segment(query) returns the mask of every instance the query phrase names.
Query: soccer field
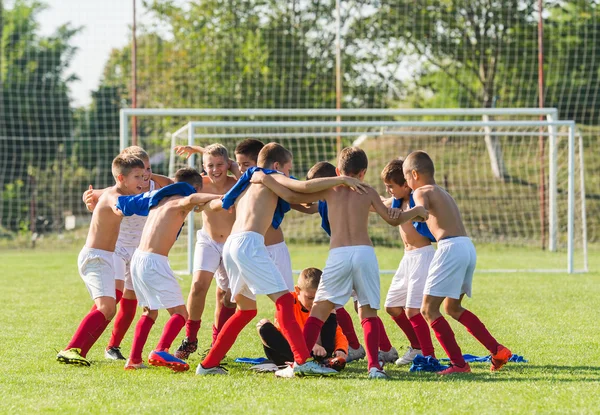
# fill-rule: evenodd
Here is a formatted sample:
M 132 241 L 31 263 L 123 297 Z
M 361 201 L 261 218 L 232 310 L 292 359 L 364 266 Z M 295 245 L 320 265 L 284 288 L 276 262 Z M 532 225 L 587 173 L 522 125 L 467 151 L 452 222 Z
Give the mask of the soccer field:
M 91 304 L 88 293 L 76 271 L 77 249 L 24 251 L 4 250 L 0 253 L 1 272 L 0 357 L 0 413 L 58 412 L 63 413 L 333 413 L 386 413 L 598 413 L 597 397 L 600 390 L 600 331 L 597 326 L 600 316 L 600 273 L 578 274 L 475 274 L 474 299 L 466 301 L 466 306 L 478 314 L 498 340 L 530 361 L 524 364 L 508 364 L 500 373 L 489 373 L 489 364 L 472 363 L 473 373 L 442 378 L 435 374 L 412 374 L 407 367 L 386 366 L 392 381 L 368 381 L 365 361 L 351 362 L 337 378 L 323 379 L 311 378 L 277 379 L 271 374 L 255 374 L 233 361 L 237 357 L 256 357 L 264 355 L 253 322 L 244 330 L 226 359 L 229 376 L 198 377 L 193 374 L 201 356 L 194 354 L 190 360 L 192 371 L 185 373 L 175 373 L 162 368 L 125 372 L 121 363 L 104 360 L 102 351 L 110 333 L 105 333 L 88 355 L 92 362 L 90 368 L 61 365 L 55 361 L 56 351 L 64 347 Z M 504 248 L 500 250 L 484 247 L 479 250 L 479 262 L 484 265 L 504 260 L 525 263 L 536 256 L 527 250 Z M 326 247 L 291 246 L 294 269 L 310 266 L 322 267 L 327 254 Z M 451 321 L 464 352 L 483 356 L 486 350 L 457 323 Z M 214 299 L 211 291 L 199 336 L 202 348 L 209 347 Z M 408 342 L 389 317 L 382 316 L 392 343 L 402 353 Z M 400 258 L 401 250 L 377 249 L 381 268 L 395 268 Z M 145 354 L 155 345 L 166 318 L 164 311 L 150 335 Z M 259 300 L 259 313 L 256 319 L 273 316 L 274 308 L 266 297 Z M 600 263 L 596 252 L 592 251 L 590 268 L 598 271 Z M 383 275 L 382 295 L 387 291 L 392 275 Z M 181 283 L 186 296 L 191 278 L 185 275 Z M 126 353 L 131 344 L 131 331 L 125 338 L 123 348 Z M 355 313 L 351 311 L 360 337 L 362 333 Z M 444 352 L 433 339 L 439 354 Z

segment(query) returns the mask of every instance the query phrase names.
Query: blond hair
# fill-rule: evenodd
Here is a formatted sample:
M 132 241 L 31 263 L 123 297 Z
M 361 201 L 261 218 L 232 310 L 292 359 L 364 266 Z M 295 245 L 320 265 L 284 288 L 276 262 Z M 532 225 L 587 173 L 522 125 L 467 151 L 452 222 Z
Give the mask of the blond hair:
M 120 175 L 127 176 L 132 170 L 136 168 L 145 169 L 144 162 L 140 158 L 133 156 L 129 154 L 120 154 L 114 158 L 111 166 L 113 175 L 115 179 Z
M 222 144 L 216 143 L 208 146 L 204 148 L 204 153 L 205 155 L 209 155 L 215 157 L 222 157 L 226 160 L 230 159 L 229 158 L 227 149 Z
M 316 268 L 312 267 L 311 268 L 307 268 L 302 271 L 299 276 L 298 281 L 298 287 L 300 290 L 317 289 L 322 275 L 322 271 Z
M 131 155 L 140 159 L 144 161 L 149 161 L 149 156 L 148 154 L 142 147 L 138 146 L 129 146 L 122 150 L 120 154 L 125 155 Z

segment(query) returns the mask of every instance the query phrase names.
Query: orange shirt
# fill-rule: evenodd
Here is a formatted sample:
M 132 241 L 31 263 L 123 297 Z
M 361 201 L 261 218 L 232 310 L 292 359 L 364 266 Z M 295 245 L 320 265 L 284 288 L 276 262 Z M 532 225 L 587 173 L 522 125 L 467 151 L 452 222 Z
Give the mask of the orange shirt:
M 290 293 L 294 296 L 294 314 L 295 318 L 299 325 L 301 329 L 303 329 L 310 314 L 309 310 L 306 309 L 300 302 L 298 298 L 298 294 L 295 292 Z M 335 350 L 343 350 L 347 355 L 348 351 L 348 341 L 341 329 L 339 325 L 336 327 L 335 344 Z M 274 324 L 280 330 L 279 323 L 275 317 Z

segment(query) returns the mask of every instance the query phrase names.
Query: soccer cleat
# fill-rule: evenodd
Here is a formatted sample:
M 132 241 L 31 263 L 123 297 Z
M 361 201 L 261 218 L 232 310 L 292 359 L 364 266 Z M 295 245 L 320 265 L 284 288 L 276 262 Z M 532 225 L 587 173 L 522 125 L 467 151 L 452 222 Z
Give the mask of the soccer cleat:
M 408 349 L 406 353 L 401 357 L 396 360 L 395 363 L 398 366 L 411 364 L 417 355 L 421 355 L 421 350 L 419 349 L 413 349 L 412 347 L 408 347 Z
M 181 344 L 176 351 L 174 355 L 177 359 L 187 360 L 192 353 L 196 352 L 198 344 L 198 340 L 190 342 L 187 337 L 183 339 Z
M 127 359 L 124 368 L 126 370 L 134 370 L 145 369 L 149 368 L 142 362 L 138 363 L 133 363 L 129 360 L 131 359 Z
M 431 356 L 427 356 L 417 355 L 414 359 L 412 364 L 409 370 L 411 372 L 440 372 L 449 368 L 449 365 L 442 365 L 435 357 Z
M 227 369 L 226 369 L 222 366 L 218 366 L 210 368 L 205 368 L 200 364 L 198 364 L 198 366 L 196 370 L 196 375 L 228 375 Z
M 107 349 L 106 349 L 104 353 L 106 359 L 113 360 L 126 360 L 126 359 L 122 354 L 120 348 L 121 347 L 111 347 Z
M 359 348 L 355 349 L 351 347 L 348 348 L 348 354 L 347 363 L 357 360 L 362 359 L 366 356 L 366 352 L 363 346 L 359 344 Z
M 300 365 L 294 362 L 293 370 L 294 374 L 300 376 L 334 376 L 338 374 L 336 370 L 323 366 L 313 360 L 310 360 Z
M 369 369 L 368 378 L 371 379 L 375 379 L 390 380 L 390 378 L 388 374 L 382 369 L 376 368 L 377 367 L 373 367 Z
M 270 372 L 275 372 L 279 370 L 280 368 L 272 361 L 268 360 L 259 364 L 251 366 L 250 369 L 255 371 L 259 373 Z
M 507 348 L 502 345 L 499 345 L 496 353 L 491 356 L 491 361 L 492 363 L 490 369 L 492 371 L 497 371 L 508 362 L 512 355 L 512 352 Z
M 391 363 L 395 361 L 399 358 L 399 355 L 397 351 L 393 346 L 390 350 L 385 352 L 380 350 L 378 353 L 378 359 L 379 361 L 383 361 L 385 363 Z
M 152 351 L 148 358 L 148 363 L 153 366 L 162 366 L 167 367 L 176 372 L 181 372 L 189 370 L 189 366 L 186 362 L 182 360 L 177 358 L 166 351 Z
M 438 373 L 438 374 L 443 376 L 458 373 L 470 373 L 471 371 L 470 367 L 468 363 L 465 363 L 465 366 L 461 367 L 454 365 L 452 365 L 448 368 L 439 372 Z
M 339 372 L 344 369 L 346 365 L 346 361 L 344 358 L 340 357 L 335 357 L 333 358 L 329 358 L 324 360 L 324 366 L 335 370 Z
M 275 370 L 275 375 L 276 377 L 285 378 L 292 378 L 295 376 L 294 367 L 291 365 L 285 365 L 287 366 L 283 368 L 276 371 Z
M 66 364 L 78 365 L 83 366 L 90 366 L 90 362 L 85 358 L 81 356 L 81 350 L 77 348 L 72 348 L 63 350 L 58 353 L 56 358 L 58 362 Z

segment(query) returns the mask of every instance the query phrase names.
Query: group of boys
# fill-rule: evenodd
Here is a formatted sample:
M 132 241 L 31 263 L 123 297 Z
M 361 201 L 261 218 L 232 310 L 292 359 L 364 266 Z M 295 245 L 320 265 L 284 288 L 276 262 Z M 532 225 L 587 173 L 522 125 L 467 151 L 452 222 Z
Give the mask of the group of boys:
M 382 364 L 399 357 L 390 344 L 377 311 L 380 306 L 380 283 L 378 262 L 368 232 L 369 213 L 374 212 L 391 225 L 399 227 L 406 251 L 387 295 L 385 309 L 410 340 L 411 348 L 396 364 L 414 363 L 442 375 L 470 371 L 449 325 L 439 311 L 442 302 L 447 313 L 465 326 L 491 353 L 493 371 L 507 363 L 512 353 L 497 342 L 475 315 L 461 306 L 464 294 L 470 295 L 476 256 L 453 197 L 434 183 L 434 163 L 424 151 L 413 152 L 404 160 L 391 160 L 381 174 L 390 198 L 383 200 L 374 189 L 362 183 L 369 164 L 365 152 L 353 146 L 340 152 L 336 168 L 325 161 L 313 166 L 305 182 L 290 178 L 293 155 L 280 144 L 247 139 L 235 148 L 236 161 L 230 160 L 226 148 L 217 143 L 205 148 L 189 146 L 175 147 L 179 155 L 203 154 L 204 177 L 192 168 L 180 169 L 172 180 L 152 173 L 148 156 L 140 147 L 129 147 L 114 159 L 112 169 L 117 184 L 101 191 L 90 188 L 83 196 L 89 210 L 93 211 L 88 237 L 78 259 L 79 271 L 95 303 L 66 348 L 56 356 L 59 362 L 89 366 L 86 354 L 103 333 L 120 305 L 105 357 L 125 360 L 119 345 L 135 316 L 137 302 L 145 309 L 136 326 L 131 352 L 124 369 L 143 369 L 142 351 L 160 308 L 171 313 L 156 347 L 147 358 L 150 365 L 168 367 L 175 371 L 189 370 L 188 357 L 198 349 L 198 333 L 211 279 L 217 280 L 215 319 L 211 347 L 195 372 L 199 375 L 228 374 L 220 364 L 244 327 L 257 315 L 256 295 L 265 294 L 276 304 L 275 324 L 263 318 L 257 326 L 265 351 L 279 377 L 336 375 L 346 360 L 363 357 L 350 317 L 343 307 L 353 295 L 364 333 L 369 378 L 388 379 Z M 290 257 L 280 225 L 291 207 L 305 213 L 321 213 L 323 229 L 330 235 L 330 253 L 323 271 L 313 268 L 303 270 L 295 288 Z M 178 281 L 168 264 L 168 255 L 190 211 L 202 211 L 203 227 L 197 233 L 192 285 L 186 307 Z M 450 367 L 438 364 L 429 332 L 430 326 L 450 359 Z M 185 337 L 174 355 L 168 351 L 185 325 Z

